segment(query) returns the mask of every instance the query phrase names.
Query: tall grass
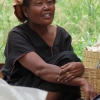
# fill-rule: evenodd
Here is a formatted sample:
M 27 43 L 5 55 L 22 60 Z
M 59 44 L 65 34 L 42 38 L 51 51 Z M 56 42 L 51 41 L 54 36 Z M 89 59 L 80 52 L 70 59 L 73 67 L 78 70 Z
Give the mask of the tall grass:
M 54 25 L 58 25 L 63 27 L 71 34 L 72 38 L 72 44 L 74 48 L 75 53 L 79 56 L 82 61 L 83 55 L 83 51 L 86 46 L 90 46 L 94 44 L 99 38 L 100 40 L 100 34 L 99 36 L 100 28 L 100 0 L 57 0 L 56 7 L 55 17 L 53 23 Z M 3 51 L 4 53 L 4 48 L 5 46 L 8 33 L 14 26 L 19 24 L 19 23 L 13 13 L 14 11 L 13 12 L 12 1 L 14 0 L 0 0 L 0 62 L 4 62 L 5 58 L 4 57 Z
M 80 57 L 81 60 L 83 57 L 83 50 L 84 50 L 86 46 L 90 46 L 94 44 L 99 38 L 100 40 L 100 36 L 99 34 L 100 30 L 99 26 L 100 28 L 100 0 L 58 0 L 58 2 L 56 6 L 56 14 L 54 24 L 56 24 L 56 23 L 60 25 L 61 26 L 62 26 L 71 34 L 73 39 L 72 44 L 74 48 L 75 53 Z
M 4 50 L 7 38 L 8 33 L 12 28 L 13 27 L 19 23 L 15 17 L 13 13 L 12 1 L 14 0 L 0 0 L 0 63 L 3 63 L 5 61 L 4 54 Z

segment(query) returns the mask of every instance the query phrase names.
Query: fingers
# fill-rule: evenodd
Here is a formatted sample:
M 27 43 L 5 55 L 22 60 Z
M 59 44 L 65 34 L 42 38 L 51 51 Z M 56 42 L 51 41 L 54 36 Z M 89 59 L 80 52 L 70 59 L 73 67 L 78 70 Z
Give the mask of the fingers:
M 68 66 L 62 69 L 60 73 L 60 75 L 66 74 L 65 73 L 70 71 L 71 69 L 71 67 L 68 63 Z M 67 64 L 66 63 L 66 65 L 67 65 Z
M 91 99 L 90 98 L 88 92 L 86 95 L 86 100 L 93 100 Z
M 93 100 L 98 94 L 94 91 L 88 91 L 86 94 L 86 100 Z
M 70 71 L 71 74 L 76 77 L 79 77 L 79 74 L 81 74 L 80 71 L 76 70 L 72 70 L 74 71 Z
M 80 66 L 79 67 L 80 63 L 75 62 L 72 62 L 68 63 L 61 67 L 62 68 L 62 72 L 61 70 L 60 75 L 65 74 L 65 73 L 71 71 L 69 72 L 73 73 L 74 77 L 76 74 L 76 76 L 80 76 L 83 72 L 83 70 Z
M 65 82 L 72 80 L 72 79 L 76 77 L 71 74 L 72 73 L 67 72 L 66 74 L 62 75 L 58 78 L 58 81 Z
M 65 83 L 66 82 L 70 81 L 76 77 L 71 74 L 69 75 L 68 76 L 64 78 Z
M 93 100 L 93 96 L 94 97 L 91 90 L 89 89 L 87 89 L 86 94 L 86 100 Z
M 98 94 L 95 90 L 92 90 L 90 100 L 93 100 Z
M 94 89 L 90 87 L 91 88 L 89 92 L 90 92 L 90 100 L 94 100 L 92 99 L 95 98 L 98 94 Z
M 63 69 L 62 69 L 60 73 L 60 75 L 66 74 L 67 71 L 68 73 L 69 69 L 67 68 Z
M 98 95 L 98 94 L 94 89 L 90 83 L 87 83 L 89 82 L 84 79 L 82 79 L 82 83 L 81 86 L 86 96 L 86 100 L 94 100 L 92 99 Z
M 68 63 L 62 66 L 60 67 L 63 69 L 70 65 L 70 63 Z
M 60 76 L 57 81 L 63 82 L 65 77 L 68 77 L 66 76 L 68 75 L 64 74 Z
M 91 88 L 91 84 L 88 88 L 87 90 L 86 88 L 86 100 L 93 100 L 98 94 L 93 88 L 92 86 Z
M 87 95 L 86 98 L 86 100 L 94 100 L 88 96 L 90 95 Z

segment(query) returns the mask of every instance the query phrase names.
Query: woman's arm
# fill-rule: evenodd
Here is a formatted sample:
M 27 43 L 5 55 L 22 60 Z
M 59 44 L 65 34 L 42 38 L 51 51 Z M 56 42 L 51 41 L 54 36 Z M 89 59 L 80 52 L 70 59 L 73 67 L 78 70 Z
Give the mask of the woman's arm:
M 38 76 L 43 79 L 50 82 L 57 83 L 58 83 L 57 80 L 59 76 L 59 74 L 61 70 L 61 68 L 55 65 L 46 63 L 40 56 L 37 56 L 39 55 L 34 52 L 29 52 L 31 53 L 28 53 L 17 60 L 23 65 L 23 66 L 32 72 L 37 76 Z
M 75 86 L 81 86 L 86 95 L 87 99 L 88 98 L 87 100 L 91 100 L 91 98 L 94 98 L 97 94 L 92 87 L 87 81 L 82 78 L 78 77 L 73 79 L 73 80 L 66 82 L 57 81 L 58 77 L 59 79 L 60 74 L 59 74 L 61 70 L 61 68 L 55 65 L 49 64 L 48 64 L 42 60 L 42 58 L 38 56 L 35 52 L 32 52 L 28 53 L 22 57 L 17 60 L 23 65 L 23 66 L 31 71 L 37 76 L 49 82 L 55 83 L 68 85 Z
M 84 64 L 83 66 L 82 62 L 70 62 L 66 64 L 61 67 L 62 69 L 61 73 L 60 71 L 60 76 L 58 80 L 61 81 L 69 81 L 77 77 L 81 77 L 83 74 L 85 69 L 84 68 Z
M 77 78 L 71 81 L 67 82 L 63 82 L 63 83 L 59 81 L 58 80 L 59 76 L 60 78 L 60 73 L 62 69 L 58 66 L 51 64 L 46 63 L 39 55 L 34 52 L 29 52 L 31 53 L 28 53 L 17 60 L 23 65 L 23 66 L 32 72 L 37 76 L 49 82 L 63 84 L 75 86 L 81 86 L 81 80 L 82 82 L 81 78 Z
M 79 80 L 78 80 L 74 82 L 75 81 L 70 81 L 70 83 L 63 82 L 63 83 L 59 81 L 56 80 L 60 77 L 60 73 L 62 69 L 58 66 L 51 64 L 46 63 L 39 55 L 34 52 L 29 52 L 31 53 L 28 53 L 17 60 L 23 65 L 23 66 L 32 72 L 37 76 L 49 82 L 55 83 L 66 84 L 76 86 L 80 86 L 80 84 Z

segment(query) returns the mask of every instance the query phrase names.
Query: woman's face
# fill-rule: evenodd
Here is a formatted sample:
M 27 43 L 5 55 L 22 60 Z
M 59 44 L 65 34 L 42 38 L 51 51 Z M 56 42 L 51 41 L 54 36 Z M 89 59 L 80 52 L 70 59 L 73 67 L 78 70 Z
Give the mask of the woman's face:
M 27 7 L 26 11 L 26 15 L 28 19 L 28 21 L 34 23 L 32 24 L 43 25 L 48 25 L 52 23 L 54 17 L 55 7 L 55 3 L 54 5 L 53 0 L 30 0 L 29 6 Z

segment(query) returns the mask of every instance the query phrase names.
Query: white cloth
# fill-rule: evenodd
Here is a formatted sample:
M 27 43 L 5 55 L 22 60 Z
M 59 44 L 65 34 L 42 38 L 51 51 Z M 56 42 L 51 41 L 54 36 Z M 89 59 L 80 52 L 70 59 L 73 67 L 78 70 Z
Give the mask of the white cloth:
M 93 47 L 88 47 L 87 45 L 86 50 L 94 52 L 100 52 L 100 46 L 95 47 L 91 46 Z
M 47 92 L 48 91 L 44 91 L 39 89 L 24 87 L 16 86 L 12 86 L 8 84 L 2 79 L 0 77 L 0 100 L 46 100 Z
M 100 46 L 100 40 L 99 40 L 92 46 L 95 47 Z

